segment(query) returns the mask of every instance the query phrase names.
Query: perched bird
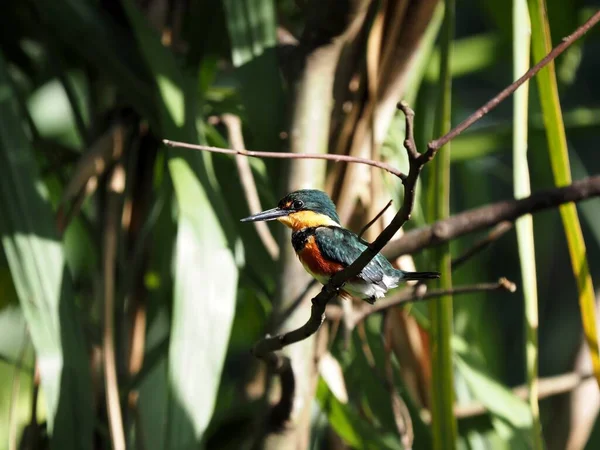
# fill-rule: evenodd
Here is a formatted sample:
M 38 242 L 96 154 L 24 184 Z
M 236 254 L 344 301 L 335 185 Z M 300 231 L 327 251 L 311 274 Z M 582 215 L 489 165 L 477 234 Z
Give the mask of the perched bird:
M 277 220 L 292 229 L 292 245 L 306 271 L 322 284 L 326 284 L 332 275 L 348 266 L 357 259 L 368 246 L 355 233 L 342 227 L 334 204 L 327 194 L 319 190 L 306 189 L 293 192 L 285 196 L 275 208 L 264 211 L 240 220 L 246 222 Z M 362 270 L 356 278 L 349 280 L 342 289 L 356 298 L 363 299 L 372 304 L 378 298 L 384 297 L 388 290 L 397 287 L 400 282 L 408 280 L 421 280 L 439 278 L 439 272 L 407 272 L 395 269 L 383 255 L 378 253 Z

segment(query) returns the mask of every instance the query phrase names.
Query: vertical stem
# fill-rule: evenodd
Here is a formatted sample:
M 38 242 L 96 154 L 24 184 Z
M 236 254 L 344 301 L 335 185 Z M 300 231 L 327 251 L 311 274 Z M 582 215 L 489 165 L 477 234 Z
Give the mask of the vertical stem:
M 597 315 L 595 301 L 594 287 L 589 268 L 585 243 L 576 208 L 573 202 L 559 206 L 568 246 L 573 273 L 577 283 L 578 295 L 585 340 L 589 348 L 594 373 L 598 384 L 600 385 L 600 350 L 598 342 L 598 334 L 596 322 Z M 571 175 L 566 136 L 559 96 L 554 62 L 552 60 L 547 66 L 540 70 L 537 79 L 540 100 L 548 143 L 548 148 L 555 184 L 559 186 L 566 186 L 571 184 Z M 540 60 L 551 51 L 551 39 L 545 0 L 528 0 L 532 31 L 532 51 L 535 59 Z
M 117 245 L 118 247 L 117 237 L 119 226 L 120 197 L 123 193 L 125 182 L 125 172 L 122 165 L 118 164 L 111 173 L 108 189 L 108 200 L 104 242 L 103 268 L 104 274 L 104 318 L 103 351 L 106 398 L 112 449 L 117 450 L 125 450 L 125 436 L 119 394 L 114 333 L 115 295 L 115 276 Z
M 538 394 L 538 305 L 534 240 L 532 215 L 526 215 L 516 220 L 516 228 L 524 296 L 526 373 L 529 406 L 532 417 L 532 436 L 533 448 L 539 450 L 544 449 L 539 415 Z M 513 175 L 514 190 L 515 198 L 522 198 L 531 195 L 529 171 L 527 158 L 528 126 L 528 101 L 529 83 L 525 82 L 514 94 Z M 513 78 L 517 79 L 529 69 L 530 58 L 531 26 L 526 0 L 513 0 Z
M 430 305 L 431 329 L 432 383 L 431 389 L 432 397 L 432 420 L 434 449 L 452 449 L 456 447 L 457 427 L 453 411 L 454 396 L 453 375 L 453 365 L 451 347 L 451 340 L 453 325 L 453 316 L 452 295 L 446 295 Z M 435 135 L 443 135 L 451 129 L 451 74 L 449 64 L 452 49 L 455 15 L 455 0 L 446 0 L 441 46 L 440 85 L 440 94 L 438 102 Z M 428 190 L 429 198 L 429 221 L 434 221 L 443 219 L 449 216 L 450 192 L 450 145 L 446 144 L 432 163 L 433 168 Z M 434 253 L 441 276 L 440 286 L 445 289 L 452 289 L 451 270 L 451 257 L 448 243 L 437 248 Z

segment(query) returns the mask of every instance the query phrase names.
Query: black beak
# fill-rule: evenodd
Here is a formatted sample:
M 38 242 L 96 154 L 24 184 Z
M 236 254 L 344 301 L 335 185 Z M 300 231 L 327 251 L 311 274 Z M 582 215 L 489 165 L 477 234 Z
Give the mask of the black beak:
M 256 214 L 242 219 L 239 221 L 246 222 L 267 221 L 274 220 L 280 217 L 287 216 L 291 211 L 284 210 L 277 207 Z

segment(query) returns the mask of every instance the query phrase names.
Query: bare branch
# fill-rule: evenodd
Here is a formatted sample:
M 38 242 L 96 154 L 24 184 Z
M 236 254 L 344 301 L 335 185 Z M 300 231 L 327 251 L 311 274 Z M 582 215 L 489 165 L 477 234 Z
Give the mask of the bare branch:
M 250 214 L 255 214 L 263 210 L 262 209 L 256 185 L 248 160 L 246 158 L 236 155 L 236 162 L 240 179 L 249 208 Z M 240 118 L 232 114 L 223 114 L 220 119 L 227 128 L 230 145 L 237 151 L 243 151 L 245 148 Z M 254 223 L 256 231 L 272 259 L 277 260 L 280 252 L 279 247 L 268 226 L 265 222 L 258 221 Z
M 386 163 L 365 158 L 349 156 L 348 155 L 326 154 L 292 153 L 286 152 L 274 152 L 226 149 L 222 148 L 209 146 L 192 144 L 164 139 L 163 143 L 168 146 L 176 148 L 184 148 L 215 153 L 235 155 L 240 155 L 248 157 L 286 159 L 307 159 L 326 160 L 336 162 L 341 162 L 363 164 L 379 168 L 384 170 L 398 177 L 403 180 L 406 176 L 394 167 Z
M 513 223 L 508 221 L 504 221 L 495 226 L 485 237 L 477 241 L 461 255 L 452 260 L 452 269 L 453 271 L 472 257 L 486 248 L 491 244 L 513 228 Z
M 600 21 L 600 11 L 598 11 L 588 20 L 569 36 L 563 38 L 562 42 L 558 45 L 540 61 L 530 69 L 521 77 L 514 82 L 477 110 L 457 126 L 441 137 L 428 143 L 428 150 L 423 154 L 422 158 L 432 158 L 438 150 L 488 113 L 520 87 L 524 83 L 533 77 L 543 68 L 556 58 Z
M 348 267 L 332 276 L 328 282 L 317 296 L 312 299 L 311 316 L 304 325 L 293 331 L 275 336 L 268 336 L 254 345 L 253 352 L 259 358 L 271 358 L 271 353 L 281 349 L 286 346 L 307 338 L 318 330 L 325 317 L 325 309 L 328 302 L 335 296 L 346 281 L 358 275 L 363 268 L 369 263 L 410 217 L 414 202 L 416 182 L 423 166 L 430 160 L 420 158 L 415 145 L 413 136 L 414 112 L 402 101 L 397 107 L 405 114 L 406 122 L 406 135 L 405 146 L 409 159 L 409 173 L 403 180 L 405 190 L 403 204 L 394 218 L 373 243 Z
M 565 203 L 581 201 L 590 198 L 600 196 L 600 174 L 574 182 L 568 186 L 539 191 L 524 199 L 502 201 L 463 212 L 428 226 L 409 231 L 397 240 L 390 242 L 382 253 L 389 259 L 395 259 L 405 254 L 413 254 L 425 248 L 436 246 L 464 235 L 496 225 L 504 221 L 512 222 L 523 215 L 553 208 Z
M 363 227 L 358 234 L 358 237 L 361 238 L 364 234 L 387 210 L 392 204 L 393 200 L 390 200 L 379 212 L 376 216 Z
M 451 289 L 438 289 L 427 291 L 423 289 L 418 289 L 406 288 L 387 298 L 380 300 L 373 305 L 366 304 L 362 307 L 354 311 L 354 314 L 349 317 L 343 315 L 342 308 L 335 305 L 329 305 L 326 310 L 327 317 L 333 320 L 340 319 L 344 317 L 351 322 L 347 326 L 351 329 L 366 319 L 369 315 L 403 304 L 429 300 L 443 296 L 448 295 L 456 296 L 480 292 L 486 292 L 499 290 L 503 290 L 511 293 L 516 291 L 516 285 L 505 278 L 501 278 L 495 283 L 484 283 L 455 287 Z

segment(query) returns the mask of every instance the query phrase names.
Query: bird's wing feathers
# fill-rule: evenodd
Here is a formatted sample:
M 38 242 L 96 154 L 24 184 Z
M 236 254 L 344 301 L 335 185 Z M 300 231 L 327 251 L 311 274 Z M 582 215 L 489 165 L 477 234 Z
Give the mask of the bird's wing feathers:
M 326 259 L 337 262 L 347 267 L 356 260 L 367 247 L 353 232 L 340 227 L 318 227 L 315 231 L 316 242 L 321 252 Z M 366 281 L 386 287 L 383 279 L 385 272 L 392 268 L 387 260 L 383 255 L 379 254 L 364 267 L 358 276 Z

